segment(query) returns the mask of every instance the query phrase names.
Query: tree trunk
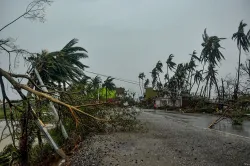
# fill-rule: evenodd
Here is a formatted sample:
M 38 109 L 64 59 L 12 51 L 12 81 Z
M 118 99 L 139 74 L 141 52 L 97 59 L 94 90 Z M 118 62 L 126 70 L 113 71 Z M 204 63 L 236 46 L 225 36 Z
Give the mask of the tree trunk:
M 211 95 L 212 83 L 211 79 L 210 81 L 209 88 L 209 96 L 208 94 L 209 98 L 210 100 Z
M 169 69 L 167 64 L 167 77 L 169 83 Z
M 142 77 L 142 93 L 143 91 L 142 96 L 144 96 L 144 92 L 145 90 L 144 85 L 144 81 Z
M 20 155 L 20 160 L 21 158 L 20 164 L 21 166 L 25 166 L 29 165 L 28 160 L 28 131 L 27 133 L 28 127 L 28 117 L 29 117 L 28 113 L 29 111 L 27 109 L 27 105 L 24 100 L 24 108 L 27 110 L 22 114 L 20 122 L 21 130 L 21 134 L 19 143 Z
M 208 81 L 210 80 L 207 79 L 206 83 L 203 94 L 204 98 L 206 95 L 206 94 L 208 87 Z
M 190 70 L 188 76 L 187 81 L 187 85 L 185 82 L 186 86 L 185 84 L 186 91 L 188 88 L 187 88 L 189 84 L 190 75 L 191 71 Z
M 196 92 L 195 91 L 195 96 L 196 96 L 199 89 L 200 83 L 202 81 L 199 80 L 198 86 Z
M 240 68 L 241 54 L 241 45 L 238 47 L 239 51 L 239 55 L 238 68 L 237 77 L 237 81 L 236 86 L 234 92 L 234 99 L 237 100 L 238 96 L 239 81 L 240 73 Z
M 200 95 L 201 97 L 202 95 L 203 89 L 203 85 L 201 88 Z
M 201 81 L 202 80 L 199 80 L 198 87 L 195 94 L 196 95 L 198 91 Z M 205 64 L 206 63 L 203 64 L 202 75 L 203 75 Z
M 63 91 L 66 91 L 66 84 L 67 83 L 63 82 Z
M 140 81 L 140 77 L 139 80 L 139 85 L 141 93 L 142 95 L 142 90 Z
M 222 78 L 221 77 L 222 85 L 222 98 L 224 102 L 225 96 L 225 95 L 224 82 Z
M 195 81 L 194 81 L 190 88 L 189 93 L 191 93 L 191 91 L 195 83 Z
M 189 84 L 190 88 L 189 93 L 191 93 L 192 88 L 195 82 L 195 80 L 193 84 L 192 85 L 192 81 L 193 73 L 191 73 L 190 81 Z
M 162 84 L 159 73 L 158 74 L 158 78 L 160 83 Z
M 215 78 L 213 78 L 215 82 L 216 90 L 217 88 L 218 98 L 219 103 L 220 101 L 220 94 L 218 85 L 217 81 L 215 77 L 215 75 L 212 76 Z

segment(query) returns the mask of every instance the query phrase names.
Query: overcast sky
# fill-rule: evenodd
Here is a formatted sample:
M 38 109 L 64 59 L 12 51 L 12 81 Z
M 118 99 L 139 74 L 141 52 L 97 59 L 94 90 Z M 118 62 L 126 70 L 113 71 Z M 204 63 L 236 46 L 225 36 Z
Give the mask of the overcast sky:
M 206 27 L 208 35 L 215 35 L 228 38 L 220 44 L 226 49 L 222 51 L 227 61 L 222 61 L 219 70 L 220 76 L 224 76 L 229 73 L 235 74 L 235 69 L 237 65 L 238 51 L 235 43 L 231 39 L 232 34 L 237 31 L 238 24 L 242 19 L 250 25 L 250 0 L 209 0 L 205 1 L 197 0 L 69 0 L 55 0 L 46 10 L 46 22 L 44 23 L 30 21 L 22 18 L 0 33 L 0 38 L 9 37 L 17 38 L 16 44 L 21 48 L 29 50 L 31 52 L 39 52 L 43 49 L 47 49 L 50 51 L 60 50 L 67 42 L 74 38 L 79 39 L 79 45 L 88 50 L 89 54 L 89 58 L 82 61 L 90 66 L 89 70 L 103 74 L 138 81 L 138 76 L 139 72 L 144 72 L 148 78 L 151 78 L 149 73 L 155 65 L 158 60 L 165 62 L 169 54 L 174 53 L 174 61 L 178 63 L 187 62 L 190 58 L 189 54 L 195 49 L 200 55 L 202 39 L 202 33 Z M 0 28 L 22 14 L 25 10 L 27 5 L 30 1 L 26 0 L 0 0 Z M 138 86 L 116 81 L 118 86 L 124 86 L 133 91 L 139 92 Z M 7 55 L 1 54 L 0 65 L 1 68 L 7 69 L 8 65 Z M 21 62 L 16 70 L 19 74 L 25 71 L 25 68 Z M 248 55 L 243 55 L 243 61 Z M 11 92 L 7 92 L 12 96 Z

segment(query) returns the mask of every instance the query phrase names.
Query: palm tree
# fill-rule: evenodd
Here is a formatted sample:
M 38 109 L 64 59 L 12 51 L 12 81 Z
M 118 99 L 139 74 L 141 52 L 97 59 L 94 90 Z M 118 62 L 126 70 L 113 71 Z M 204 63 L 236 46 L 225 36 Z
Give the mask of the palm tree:
M 188 85 L 189 84 L 191 90 L 191 83 L 193 74 L 193 70 L 194 72 L 197 65 L 195 63 L 195 59 L 199 59 L 198 60 L 200 59 L 195 55 L 197 54 L 195 50 L 194 50 L 192 54 L 188 54 L 191 55 L 191 58 L 189 63 L 188 64 L 187 69 L 189 72 L 187 80 Z
M 91 88 L 93 93 L 94 91 L 94 94 L 95 96 L 97 91 L 97 97 L 99 100 L 99 88 L 102 81 L 100 77 L 98 76 L 97 76 L 92 79 L 91 80 Z
M 214 65 L 218 65 L 218 61 L 219 62 L 223 59 L 225 59 L 223 55 L 220 51 L 219 49 L 224 47 L 221 47 L 219 42 L 222 40 L 227 39 L 225 38 L 220 38 L 216 36 L 213 36 L 209 37 L 206 32 L 206 28 L 204 31 L 204 34 L 202 35 L 203 39 L 203 43 L 201 44 L 203 48 L 200 59 L 204 64 L 204 66 L 207 62 L 212 64 Z M 204 70 L 204 67 L 203 68 Z
M 174 76 L 173 76 L 169 79 L 169 83 L 168 83 L 167 87 L 169 91 L 170 99 L 172 100 L 174 107 L 175 105 L 175 103 L 177 99 L 177 97 L 179 93 L 178 90 L 179 92 L 178 80 L 175 74 Z M 178 69 L 178 66 L 177 67 Z
M 195 82 L 198 86 L 196 91 L 195 94 L 196 95 L 198 91 L 200 84 L 201 80 L 203 79 L 202 74 L 202 70 L 198 71 L 197 69 L 194 75 L 194 84 Z
M 208 71 L 215 71 L 217 70 L 214 70 L 216 64 L 217 65 L 223 59 L 225 59 L 223 55 L 220 51 L 221 47 L 222 48 L 219 42 L 222 40 L 226 39 L 224 38 L 220 38 L 216 36 L 213 36 L 209 37 L 206 32 L 206 28 L 204 31 L 204 34 L 202 35 L 203 39 L 203 43 L 201 44 L 203 48 L 202 50 L 200 59 L 203 64 L 202 75 L 203 73 L 205 64 L 207 63 L 209 64 L 208 69 Z M 218 92 L 218 96 L 220 100 L 220 94 L 217 87 L 218 87 L 217 82 L 215 78 L 213 78 L 214 83 L 216 83 L 216 87 Z M 210 85 L 212 85 L 213 82 L 212 81 Z M 215 72 L 214 75 L 215 77 Z M 207 85 L 208 81 L 206 84 Z M 206 89 L 205 87 L 204 89 Z
M 233 34 L 232 39 L 232 40 L 236 40 L 237 41 L 237 45 L 239 52 L 238 68 L 237 77 L 237 81 L 236 86 L 234 92 L 234 98 L 237 99 L 237 95 L 239 86 L 240 70 L 241 58 L 241 49 L 243 49 L 243 51 L 248 52 L 249 52 L 250 40 L 249 42 L 250 33 L 250 29 L 248 33 L 249 34 L 245 34 L 244 32 L 244 28 L 248 25 L 247 24 L 242 22 L 244 21 L 242 20 L 239 25 L 238 30 L 237 32 Z
M 156 68 L 155 68 L 151 71 L 153 72 L 149 72 L 151 73 L 152 81 L 152 87 L 154 88 L 157 81 L 157 76 L 158 74 Z
M 138 78 L 139 78 L 139 86 L 140 86 L 141 92 L 143 96 L 143 93 L 144 93 L 143 81 L 144 82 L 145 74 L 143 72 L 139 74 Z M 142 88 L 141 88 L 140 80 L 142 80 L 141 84 L 142 83 Z M 143 90 L 142 90 L 143 89 Z
M 158 91 L 162 90 L 162 83 L 161 82 L 157 82 L 157 90 L 160 90 Z
M 204 91 L 204 95 L 206 93 L 206 89 L 208 93 L 209 91 L 209 97 L 210 99 L 211 89 L 213 84 L 215 84 L 217 90 L 218 96 L 219 98 L 220 96 L 219 87 L 218 87 L 216 75 L 219 73 L 217 72 L 219 71 L 215 70 L 215 66 L 213 64 L 209 64 L 208 69 L 205 73 L 206 75 L 205 77 L 206 83 Z M 208 87 L 208 82 L 209 84 L 209 90 Z
M 184 90 L 185 81 L 186 81 L 187 70 L 188 64 L 184 64 L 184 66 L 181 62 L 179 65 L 178 63 L 174 76 L 177 83 L 178 91 L 181 92 Z
M 91 80 L 93 89 L 95 90 L 99 88 L 99 86 L 102 81 L 100 77 L 98 76 L 96 76 L 92 79 Z
M 167 74 L 165 76 L 166 80 L 167 78 L 169 83 L 169 69 L 171 72 L 174 68 L 175 69 L 176 64 L 177 63 L 173 62 L 173 59 L 174 55 L 172 54 L 170 54 L 166 62 L 167 66 Z
M 161 81 L 159 73 L 160 73 L 164 72 L 162 70 L 163 65 L 161 61 L 158 61 L 155 68 L 156 70 L 159 81 L 161 84 Z
M 108 89 L 110 91 L 111 90 L 115 90 L 115 86 L 116 87 L 114 83 L 113 82 L 114 78 L 113 78 L 109 76 L 108 78 L 107 76 L 107 78 L 102 85 L 102 88 L 103 86 L 106 90 L 106 103 L 107 101 L 108 93 Z
M 37 56 L 28 58 L 28 60 L 33 64 L 31 65 L 36 66 L 36 67 L 42 79 L 46 85 L 50 84 L 55 85 L 54 83 L 57 82 L 60 86 L 60 83 L 76 82 L 81 80 L 81 78 L 86 75 L 84 75 L 83 70 L 89 66 L 84 65 L 80 60 L 88 57 L 86 53 L 87 52 L 84 48 L 80 47 L 74 46 L 78 41 L 77 39 L 72 39 L 69 43 L 64 46 L 62 50 L 54 52 L 50 52 L 43 50 L 41 54 L 37 54 Z

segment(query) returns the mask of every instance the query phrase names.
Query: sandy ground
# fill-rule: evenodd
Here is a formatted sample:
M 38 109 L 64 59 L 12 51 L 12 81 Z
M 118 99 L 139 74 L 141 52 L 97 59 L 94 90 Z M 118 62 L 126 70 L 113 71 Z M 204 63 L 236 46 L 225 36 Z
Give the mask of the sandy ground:
M 83 142 L 81 149 L 70 158 L 69 165 L 103 165 L 112 166 L 110 165 L 123 166 L 137 165 L 146 166 L 153 166 L 184 165 L 201 166 L 205 165 L 210 166 L 224 166 L 233 166 L 250 165 L 250 138 L 235 135 L 208 129 L 201 128 L 192 126 L 188 124 L 179 122 L 174 119 L 169 119 L 161 115 L 159 115 L 152 113 L 144 112 L 138 117 L 147 127 L 148 131 L 124 133 L 116 133 L 101 135 L 97 135 Z

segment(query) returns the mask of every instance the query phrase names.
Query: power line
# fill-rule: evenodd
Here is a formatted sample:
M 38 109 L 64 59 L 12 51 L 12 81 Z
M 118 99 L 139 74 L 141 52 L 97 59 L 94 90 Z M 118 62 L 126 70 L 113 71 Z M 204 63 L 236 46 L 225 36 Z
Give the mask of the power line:
M 116 77 L 113 77 L 109 75 L 106 75 L 94 72 L 90 71 L 83 70 L 85 71 L 85 72 L 99 75 L 105 77 L 111 77 L 115 79 L 116 80 L 118 80 L 124 82 L 131 83 L 132 84 L 139 85 L 139 82 L 138 82 L 131 80 L 124 79 Z
M 138 82 L 131 80 L 126 80 L 121 78 L 115 77 L 110 76 L 98 73 L 90 71 L 83 70 L 86 72 L 99 75 L 106 77 L 111 77 L 117 80 L 129 83 L 134 84 L 140 86 L 139 82 Z M 61 64 L 61 66 L 66 66 L 70 68 L 74 68 L 72 66 Z

